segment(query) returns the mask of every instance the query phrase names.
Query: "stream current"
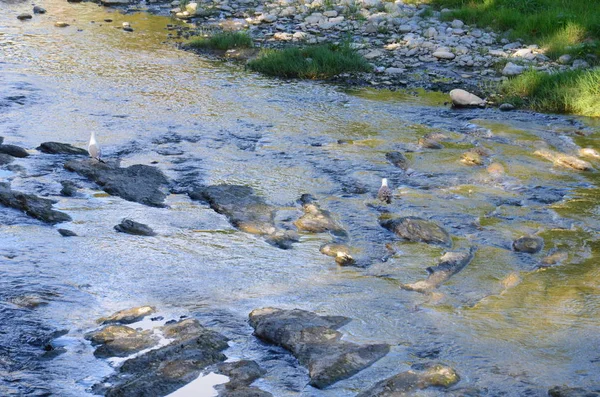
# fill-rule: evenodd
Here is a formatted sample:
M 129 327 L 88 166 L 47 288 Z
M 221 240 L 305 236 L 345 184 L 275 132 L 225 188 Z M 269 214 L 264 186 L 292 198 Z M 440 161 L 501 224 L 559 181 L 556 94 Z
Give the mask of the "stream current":
M 584 173 L 556 166 L 533 153 L 542 147 L 575 154 L 579 146 L 600 149 L 600 125 L 597 121 L 523 112 L 501 113 L 494 109 L 456 111 L 444 106 L 445 96 L 343 88 L 316 82 L 275 80 L 247 72 L 241 67 L 188 54 L 165 42 L 167 18 L 144 13 L 124 14 L 89 3 L 43 0 L 38 3 L 49 11 L 22 23 L 15 16 L 32 10 L 29 2 L 0 0 L 0 133 L 6 143 L 26 147 L 33 155 L 0 169 L 0 178 L 16 190 L 56 199 L 55 208 L 71 215 L 73 222 L 59 225 L 75 231 L 80 237 L 64 238 L 53 228 L 12 209 L 0 207 L 0 395 L 82 396 L 113 369 L 108 361 L 95 358 L 83 334 L 96 326 L 95 319 L 125 308 L 152 304 L 164 318 L 191 316 L 232 339 L 227 357 L 253 359 L 268 371 L 255 385 L 278 396 L 353 396 L 379 380 L 409 369 L 411 364 L 431 360 L 451 365 L 462 379 L 451 391 L 425 390 L 418 395 L 545 396 L 550 387 L 563 384 L 591 389 L 600 385 L 600 179 L 597 172 Z M 58 141 L 84 147 L 93 128 L 107 158 L 121 158 L 123 165 L 154 164 L 182 187 L 227 183 L 249 185 L 270 204 L 279 207 L 278 220 L 296 219 L 301 213 L 297 198 L 309 192 L 349 230 L 350 239 L 365 255 L 391 242 L 396 252 L 386 263 L 374 259 L 369 267 L 340 267 L 318 249 L 333 238 L 327 234 L 304 234 L 291 250 L 278 249 L 259 237 L 235 230 L 223 216 L 182 194 L 170 194 L 166 208 L 152 208 L 107 195 L 95 185 L 61 168 L 65 159 L 32 150 L 44 141 Z M 389 355 L 352 377 L 321 391 L 310 387 L 306 370 L 286 351 L 257 342 L 246 320 L 250 310 L 266 306 L 297 308 L 354 319 L 341 329 L 346 340 L 358 343 L 390 343 Z M 379 213 L 370 204 L 384 176 L 396 193 L 389 210 L 392 214 L 427 217 L 446 227 L 453 236 L 455 248 L 479 247 L 473 262 L 429 296 L 401 289 L 398 285 L 420 280 L 444 251 L 439 247 L 399 241 L 376 223 Z M 476 143 L 487 148 L 507 172 L 495 179 L 484 168 L 460 164 L 460 155 Z M 139 238 L 115 232 L 112 227 L 126 217 L 150 225 L 159 235 Z M 544 237 L 545 249 L 535 256 L 511 251 L 511 242 L 525 233 Z M 420 150 L 416 141 L 426 133 L 442 133 L 448 137 L 443 150 Z M 388 163 L 384 154 L 394 150 L 406 151 L 413 171 L 408 174 Z M 568 254 L 564 262 L 539 270 L 540 258 L 557 250 Z M 82 187 L 76 197 L 60 197 L 61 180 L 73 180 Z M 43 346 L 53 338 L 63 353 L 54 357 L 43 356 Z M 131 23 L 134 33 L 118 29 L 125 20 Z M 65 29 L 53 27 L 58 19 L 71 24 Z

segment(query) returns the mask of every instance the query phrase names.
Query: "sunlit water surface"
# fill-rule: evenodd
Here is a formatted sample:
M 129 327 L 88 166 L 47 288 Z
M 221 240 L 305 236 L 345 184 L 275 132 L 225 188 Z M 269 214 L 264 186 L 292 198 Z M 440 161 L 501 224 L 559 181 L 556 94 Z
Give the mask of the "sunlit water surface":
M 107 361 L 96 359 L 82 335 L 96 326 L 95 319 L 126 307 L 153 304 L 166 319 L 189 315 L 232 338 L 228 358 L 256 359 L 269 373 L 255 384 L 277 396 L 353 396 L 376 381 L 408 369 L 412 363 L 434 359 L 453 366 L 462 377 L 454 394 L 544 396 L 550 387 L 563 384 L 592 388 L 600 382 L 600 277 L 598 232 L 600 217 L 598 173 L 583 174 L 557 167 L 532 153 L 545 141 L 558 150 L 572 152 L 578 146 L 599 148 L 600 126 L 590 121 L 520 113 L 500 114 L 494 110 L 454 111 L 443 106 L 444 97 L 343 89 L 321 83 L 273 80 L 244 71 L 242 67 L 204 59 L 165 43 L 167 18 L 142 13 L 122 14 L 90 3 L 72 4 L 62 0 L 39 1 L 49 12 L 22 23 L 15 16 L 31 9 L 29 2 L 0 2 L 0 134 L 6 142 L 32 149 L 46 141 L 68 142 L 84 148 L 92 128 L 96 131 L 107 157 L 122 157 L 122 165 L 155 163 L 171 178 L 186 184 L 249 184 L 268 202 L 282 208 L 279 218 L 296 218 L 300 213 L 296 200 L 304 193 L 311 193 L 349 229 L 352 239 L 361 250 L 377 252 L 389 241 L 398 251 L 388 262 L 375 261 L 369 268 L 341 268 L 317 249 L 332 238 L 327 235 L 304 235 L 291 251 L 275 248 L 260 238 L 235 230 L 225 218 L 184 195 L 169 195 L 166 208 L 151 208 L 105 195 L 97 187 L 62 169 L 63 158 L 37 153 L 0 172 L 15 189 L 57 199 L 56 207 L 72 216 L 73 222 L 59 226 L 74 230 L 80 237 L 64 239 L 54 229 L 10 209 L 0 208 L 0 395 L 44 394 L 79 396 L 113 370 Z M 302 309 L 354 318 L 343 330 L 346 339 L 357 343 L 386 342 L 393 348 L 385 358 L 357 375 L 321 391 L 307 386 L 307 372 L 284 351 L 257 343 L 246 321 L 249 311 L 264 306 Z M 451 230 L 457 248 L 480 245 L 474 261 L 439 289 L 433 298 L 399 289 L 399 283 L 421 280 L 443 251 L 436 247 L 398 242 L 376 224 L 379 213 L 369 205 L 382 177 L 388 177 L 398 196 L 388 210 L 397 214 L 431 217 Z M 414 173 L 410 178 L 385 160 L 385 152 L 413 146 L 426 132 L 442 132 L 451 137 L 444 150 L 408 153 Z M 506 175 L 495 180 L 481 167 L 467 167 L 457 160 L 476 141 L 486 146 L 506 169 Z M 36 334 L 54 329 L 70 331 L 55 342 L 67 351 L 56 358 L 40 361 Z M 499 199 L 526 198 L 538 185 L 566 193 L 564 200 L 548 205 L 526 199 L 524 206 L 501 205 Z M 525 233 L 537 233 L 545 238 L 545 250 L 539 255 L 516 254 L 509 249 L 511 241 Z M 124 216 L 152 226 L 159 236 L 144 238 L 116 233 L 113 228 Z M 569 252 L 566 262 L 546 270 L 536 270 L 542 256 L 555 248 Z M 83 186 L 77 198 L 60 197 L 60 180 L 75 180 Z M 43 304 L 29 310 L 18 303 L 25 297 L 37 299 Z M 124 20 L 132 23 L 133 34 L 117 29 Z M 65 29 L 53 27 L 57 19 L 71 24 Z M 337 144 L 338 139 L 353 140 L 353 144 Z M 445 394 L 431 389 L 421 395 Z

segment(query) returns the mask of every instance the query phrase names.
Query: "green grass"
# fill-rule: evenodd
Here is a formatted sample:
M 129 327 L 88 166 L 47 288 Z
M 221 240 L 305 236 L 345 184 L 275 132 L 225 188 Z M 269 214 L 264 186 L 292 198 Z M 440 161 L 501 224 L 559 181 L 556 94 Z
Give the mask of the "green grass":
M 532 70 L 506 81 L 501 85 L 500 89 L 506 100 L 518 106 L 526 106 L 537 111 L 559 113 L 569 113 L 593 117 L 600 117 L 600 67 L 590 70 L 574 70 L 553 74 L 549 74 Z
M 454 11 L 444 16 L 447 19 L 460 19 L 469 24 L 474 24 L 484 27 L 489 26 L 500 31 L 508 31 L 511 39 L 521 39 L 537 43 L 548 50 L 547 54 L 552 57 L 556 57 L 566 53 L 577 55 L 591 53 L 600 56 L 600 1 L 596 0 L 421 0 L 422 2 L 442 7 L 454 8 Z
M 190 48 L 199 49 L 229 50 L 235 48 L 250 48 L 253 44 L 251 37 L 247 33 L 241 32 L 220 32 L 206 38 L 199 38 L 191 40 L 187 44 Z
M 317 45 L 302 48 L 296 47 L 290 47 L 282 50 L 268 49 L 263 50 L 257 58 L 248 63 L 248 67 L 253 70 L 267 75 L 288 78 L 319 79 L 326 79 L 342 73 L 353 72 L 365 72 L 370 71 L 371 67 L 363 57 L 347 45 L 336 46 L 332 45 Z

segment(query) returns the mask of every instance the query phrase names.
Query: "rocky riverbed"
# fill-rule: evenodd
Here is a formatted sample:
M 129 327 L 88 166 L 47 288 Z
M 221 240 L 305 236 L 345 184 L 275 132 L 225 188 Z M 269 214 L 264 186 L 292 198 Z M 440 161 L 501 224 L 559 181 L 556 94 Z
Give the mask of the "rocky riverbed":
M 284 82 L 250 74 L 235 65 L 191 55 L 164 43 L 168 18 L 144 13 L 123 13 L 93 4 L 43 0 L 47 12 L 22 21 L 15 17 L 29 10 L 30 5 L 10 2 L 0 20 L 7 28 L 0 41 L 6 57 L 2 64 L 0 193 L 0 395 L 167 395 L 185 387 L 225 396 L 385 396 L 411 392 L 432 395 L 531 396 L 597 394 L 599 297 L 598 290 L 598 152 L 599 126 L 592 120 L 514 111 L 509 121 L 499 109 L 450 109 L 439 96 L 350 89 L 310 82 Z M 83 157 L 90 130 L 96 130 L 106 163 Z M 392 200 L 376 199 L 382 177 L 388 179 Z M 125 21 L 134 32 L 122 30 Z

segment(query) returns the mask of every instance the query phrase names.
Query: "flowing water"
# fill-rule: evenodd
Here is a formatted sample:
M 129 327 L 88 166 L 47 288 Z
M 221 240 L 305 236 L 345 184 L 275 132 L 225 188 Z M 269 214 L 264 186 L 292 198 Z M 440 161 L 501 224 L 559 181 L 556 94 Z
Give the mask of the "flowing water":
M 89 3 L 72 4 L 62 0 L 39 1 L 49 12 L 22 23 L 15 16 L 32 8 L 28 2 L 0 0 L 0 134 L 9 143 L 33 149 L 44 141 L 67 142 L 83 148 L 93 128 L 108 158 L 120 157 L 123 164 L 155 164 L 181 186 L 227 183 L 251 185 L 266 201 L 281 208 L 278 221 L 299 217 L 298 197 L 309 192 L 349 230 L 352 243 L 363 253 L 377 253 L 390 241 L 397 253 L 385 262 L 376 260 L 366 268 L 338 267 L 332 259 L 319 253 L 319 245 L 332 240 L 328 234 L 306 235 L 288 251 L 273 247 L 260 238 L 234 229 L 223 216 L 179 193 L 168 196 L 168 208 L 152 208 L 106 195 L 94 185 L 62 169 L 62 157 L 36 153 L 0 170 L 13 189 L 57 199 L 56 208 L 69 214 L 74 221 L 63 225 L 81 236 L 65 239 L 53 228 L 10 209 L 0 208 L 0 395 L 36 395 L 83 396 L 91 386 L 113 371 L 109 362 L 95 358 L 83 334 L 96 326 L 95 319 L 121 309 L 146 304 L 154 305 L 165 318 L 189 315 L 232 339 L 227 357 L 256 359 L 269 373 L 255 384 L 277 396 L 352 396 L 379 380 L 408 369 L 412 363 L 435 359 L 454 367 L 463 379 L 454 389 L 456 395 L 544 396 L 554 384 L 596 388 L 600 383 L 600 243 L 600 179 L 597 174 L 558 168 L 532 152 L 544 146 L 575 153 L 578 146 L 599 148 L 600 125 L 592 121 L 520 112 L 502 114 L 494 110 L 453 111 L 444 106 L 444 96 L 343 88 L 320 83 L 274 80 L 244 71 L 242 67 L 206 59 L 179 50 L 165 42 L 167 18 L 143 13 L 124 14 Z M 391 353 L 371 367 L 323 391 L 307 386 L 308 374 L 286 351 L 258 343 L 246 321 L 249 311 L 264 306 L 302 309 L 354 318 L 343 330 L 346 340 L 359 343 L 386 342 L 392 346 Z M 378 210 L 369 204 L 383 176 L 388 178 L 397 196 L 388 210 L 395 214 L 428 217 L 449 228 L 457 248 L 479 245 L 474 261 L 430 296 L 403 290 L 398 285 L 422 279 L 443 251 L 438 247 L 400 242 L 377 224 Z M 418 138 L 429 132 L 442 132 L 450 138 L 443 149 L 408 152 L 413 173 L 406 174 L 386 161 L 385 152 L 415 147 Z M 460 155 L 476 142 L 488 148 L 507 173 L 494 178 L 484 168 L 461 165 Z M 545 239 L 544 252 L 534 255 L 511 252 L 510 243 L 520 235 L 537 233 Z M 112 229 L 124 216 L 152 226 L 159 236 L 142 238 L 117 233 Z M 547 269 L 537 269 L 542 256 L 555 250 L 569 253 L 565 261 Z M 61 180 L 72 180 L 83 186 L 78 197 L 60 197 Z M 63 354 L 48 358 L 42 348 L 54 337 Z M 118 29 L 123 21 L 132 22 L 133 34 Z M 53 27 L 57 19 L 71 24 L 65 29 Z M 429 390 L 419 395 L 442 395 L 441 391 Z M 538 198 L 559 195 L 558 201 Z

